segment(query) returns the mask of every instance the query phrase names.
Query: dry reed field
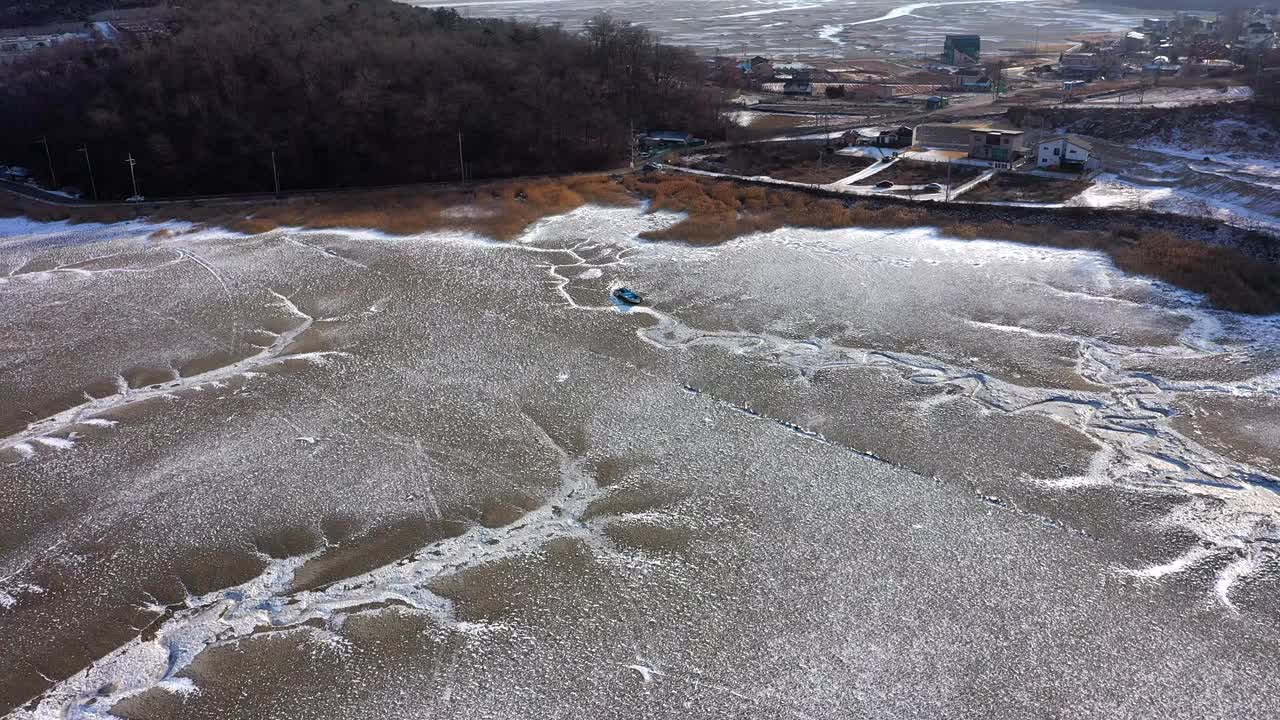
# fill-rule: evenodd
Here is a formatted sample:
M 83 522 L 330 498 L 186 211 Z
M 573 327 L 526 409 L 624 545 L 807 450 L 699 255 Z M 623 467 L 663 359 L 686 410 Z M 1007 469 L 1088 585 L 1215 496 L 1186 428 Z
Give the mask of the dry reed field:
M 934 226 L 954 238 L 1001 240 L 1035 245 L 1103 251 L 1125 272 L 1149 276 L 1206 296 L 1210 304 L 1221 309 L 1258 314 L 1280 312 L 1280 266 L 1251 257 L 1238 250 L 1182 238 L 1170 231 L 1119 224 L 1106 230 L 1070 229 L 1060 222 L 1022 222 L 960 220 L 952 209 L 918 204 L 852 200 L 715 179 L 647 172 L 618 178 L 600 175 L 490 183 L 464 190 L 426 191 L 420 189 L 382 190 L 263 202 L 255 206 L 233 205 L 203 207 L 175 205 L 152 208 L 112 208 L 48 206 L 0 192 L 0 212 L 46 221 L 117 222 L 141 217 L 154 222 L 176 220 L 258 234 L 282 227 L 331 228 L 371 228 L 404 235 L 436 230 L 462 230 L 510 241 L 537 220 L 591 204 L 622 206 L 648 201 L 650 210 L 684 213 L 687 217 L 667 229 L 648 233 L 645 239 L 713 246 L 746 235 L 788 226 L 810 228 Z M 969 217 L 978 211 L 971 205 L 963 210 Z

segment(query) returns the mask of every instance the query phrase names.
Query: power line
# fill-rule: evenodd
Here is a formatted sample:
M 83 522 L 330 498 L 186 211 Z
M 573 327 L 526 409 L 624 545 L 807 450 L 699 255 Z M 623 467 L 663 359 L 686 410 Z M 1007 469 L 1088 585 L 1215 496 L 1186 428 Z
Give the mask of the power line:
M 460 130 L 458 133 L 458 146 L 459 162 L 460 180 L 465 182 L 467 178 L 463 147 L 463 134 Z
M 271 152 L 271 160 L 275 193 L 279 195 L 281 191 L 279 177 L 276 160 L 276 152 L 273 148 Z
M 140 195 L 136 179 L 135 168 L 137 161 L 132 156 L 130 152 L 128 156 L 124 162 L 129 165 L 132 183 L 134 192 L 132 197 L 140 197 Z
M 58 184 L 55 173 L 48 144 L 47 136 L 42 136 L 35 141 L 43 144 L 51 179 L 51 182 L 54 189 L 58 189 Z
M 87 145 L 83 145 L 76 150 L 84 154 L 85 159 L 88 170 L 92 193 L 95 201 L 99 200 L 99 197 L 95 179 Z

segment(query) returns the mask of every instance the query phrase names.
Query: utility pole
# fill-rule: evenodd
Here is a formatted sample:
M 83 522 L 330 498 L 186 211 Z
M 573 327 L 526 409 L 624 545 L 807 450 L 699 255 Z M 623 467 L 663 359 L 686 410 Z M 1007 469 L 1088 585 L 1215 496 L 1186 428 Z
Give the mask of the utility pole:
M 129 165 L 130 169 L 131 179 L 133 187 L 133 197 L 140 197 L 137 184 L 135 170 L 137 160 L 133 159 L 130 152 L 128 156 L 124 162 Z
M 467 178 L 463 149 L 463 135 L 460 130 L 458 133 L 458 147 L 459 159 L 460 177 L 461 181 L 465 182 Z
M 951 193 L 952 187 L 951 183 L 952 161 L 948 158 L 947 167 L 946 187 L 944 196 L 945 202 L 950 202 L 951 198 Z
M 1038 35 L 1040 30 L 1040 26 L 1038 24 L 1035 28 L 1035 37 L 1033 45 L 1033 56 L 1038 56 Z
M 279 195 L 281 191 L 276 159 L 276 152 L 273 148 L 271 152 L 271 157 L 275 194 Z
M 52 183 L 53 189 L 57 189 L 58 185 L 47 140 L 47 136 L 42 136 L 36 141 L 43 144 Z
M 90 180 L 93 197 L 95 201 L 99 201 L 99 197 L 87 145 L 83 145 L 76 151 L 83 153 L 85 158 Z
M 633 74 L 633 65 L 628 63 L 625 67 L 626 71 L 625 112 L 628 119 L 629 125 L 627 144 L 629 150 L 630 168 L 634 170 L 636 162 L 636 147 L 634 128 L 634 116 L 632 108 Z

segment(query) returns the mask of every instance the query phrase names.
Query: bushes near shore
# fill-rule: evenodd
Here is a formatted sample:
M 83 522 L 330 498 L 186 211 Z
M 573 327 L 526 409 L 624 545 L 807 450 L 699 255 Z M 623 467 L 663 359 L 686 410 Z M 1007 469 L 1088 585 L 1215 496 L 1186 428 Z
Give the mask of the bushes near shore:
M 1106 253 L 1123 272 L 1148 276 L 1206 296 L 1210 305 L 1227 310 L 1258 314 L 1280 313 L 1280 265 L 1252 257 L 1236 249 L 1180 237 L 1168 228 L 1145 228 L 1133 216 L 1119 216 L 1118 223 L 1105 229 L 1064 225 L 1063 211 L 1027 211 L 1027 222 L 981 218 L 982 206 L 951 206 L 845 199 L 703 177 L 652 173 L 613 178 L 601 175 L 493 183 L 469 189 L 430 192 L 418 189 L 370 191 L 264 202 L 249 209 L 240 204 L 213 207 L 167 206 L 158 212 L 150 208 L 150 220 L 183 220 L 256 233 L 283 227 L 332 228 L 374 228 L 401 235 L 446 229 L 465 230 L 504 240 L 517 237 L 535 221 L 589 204 L 625 206 L 647 199 L 650 210 L 680 212 L 687 216 L 669 227 L 644 234 L 646 239 L 704 245 L 720 244 L 745 235 L 788 227 L 827 229 L 850 227 L 897 228 L 933 226 L 952 238 L 997 240 Z M 0 193 L 0 214 L 25 214 L 40 220 L 115 222 L 136 217 L 144 208 L 52 207 Z

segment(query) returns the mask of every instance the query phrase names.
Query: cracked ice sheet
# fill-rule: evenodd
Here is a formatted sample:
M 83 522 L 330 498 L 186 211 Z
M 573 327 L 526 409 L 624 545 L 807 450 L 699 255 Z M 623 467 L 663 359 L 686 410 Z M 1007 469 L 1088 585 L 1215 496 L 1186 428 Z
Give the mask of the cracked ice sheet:
M 11 351 L 12 367 L 0 376 L 0 426 L 6 436 L 17 426 L 85 402 L 85 395 L 100 397 L 116 392 L 122 380 L 135 389 L 201 372 L 252 355 L 273 340 L 258 330 L 282 331 L 290 326 L 288 315 L 273 305 L 275 298 L 263 287 L 237 289 L 236 268 L 218 269 L 222 263 L 239 264 L 219 256 L 231 245 L 225 238 L 211 240 L 207 234 L 180 235 L 173 239 L 153 239 L 149 235 L 157 226 L 125 224 L 112 236 L 106 226 L 67 226 L 38 224 L 0 243 L 0 262 L 16 271 L 0 287 L 6 313 L 0 328 L 0 341 Z
M 1083 338 L 1098 338 L 1125 345 L 1173 345 L 1190 320 L 1147 280 L 1122 276 L 1099 254 L 978 241 L 968 243 L 945 239 L 929 228 L 894 231 L 854 230 L 833 233 L 787 230 L 733 243 L 704 262 L 717 272 L 688 271 L 658 278 L 663 293 L 679 304 L 673 310 L 689 325 L 708 330 L 726 328 L 805 339 L 811 336 L 846 345 L 915 353 L 983 369 L 1015 382 L 1072 388 L 1089 386 L 1076 370 L 1076 349 Z
M 1200 540 L 1185 527 L 1214 523 L 1212 538 L 1226 544 L 1242 515 L 1213 510 L 1235 497 L 1225 488 L 1178 516 L 1160 494 L 1143 506 L 1037 484 L 1055 473 L 1112 480 L 1087 454 L 1094 436 L 1116 443 L 1117 468 L 1136 472 L 1141 444 L 1120 443 L 1109 423 L 1165 429 L 1142 408 L 1168 401 L 1123 375 L 1129 352 L 1196 359 L 1232 337 L 1202 321 L 1187 297 L 1115 272 L 1100 256 L 990 243 L 953 242 L 927 232 L 785 231 L 707 250 L 635 242 L 635 234 L 675 218 L 590 208 L 539 223 L 518 243 L 504 245 L 446 233 L 401 239 L 370 232 L 299 237 L 208 238 L 193 251 L 288 328 L 302 320 L 269 293 L 276 290 L 315 322 L 298 351 L 337 347 L 350 354 L 323 365 L 291 362 L 135 406 L 85 429 L 73 449 L 5 460 L 0 576 L 49 589 L 0 615 L 2 697 L 33 690 L 133 641 L 131 631 L 163 617 L 156 606 L 259 580 L 274 563 L 251 552 L 262 533 L 445 518 L 519 526 L 524 510 L 551 512 L 568 456 L 606 488 L 594 512 L 604 536 L 571 533 L 521 554 L 496 556 L 424 588 L 451 603 L 451 613 L 400 608 L 328 613 L 317 626 L 221 645 L 165 679 L 166 641 L 196 628 L 190 614 L 140 644 L 130 681 L 156 686 L 117 708 L 125 717 L 418 717 L 428 707 L 438 716 L 828 717 L 837 712 L 1034 716 L 1046 706 L 1077 708 L 1083 717 L 1153 713 L 1246 717 L 1273 701 L 1275 634 L 1265 598 L 1233 593 L 1239 616 L 1213 603 L 1223 548 L 1161 580 L 1130 576 L 1129 541 L 1157 544 L 1148 563 L 1164 566 Z M 997 462 L 964 472 L 973 437 L 1008 435 L 1005 477 L 988 479 Z M 1117 420 L 1089 410 L 1111 390 L 1063 388 L 1077 362 L 1089 385 L 1120 383 Z M 625 283 L 650 296 L 652 307 L 624 311 L 608 301 L 608 288 Z M 1055 383 L 998 374 L 982 355 L 1018 359 Z M 205 292 L 221 296 L 221 284 L 198 263 L 185 261 Z M 340 602 L 378 596 L 367 587 L 333 587 Z M 123 290 L 121 306 L 146 305 L 150 292 Z M 1202 672 L 1206 662 L 1233 675 L 1227 685 Z M 1176 437 L 1157 433 L 1150 451 L 1173 449 Z M 1116 482 L 1164 480 L 1160 474 L 1116 475 Z M 48 368 L 78 361 L 50 352 Z M 934 437 L 912 437 L 912 416 Z M 1204 448 L 1177 446 L 1202 464 Z M 360 262 L 342 263 L 315 245 Z

